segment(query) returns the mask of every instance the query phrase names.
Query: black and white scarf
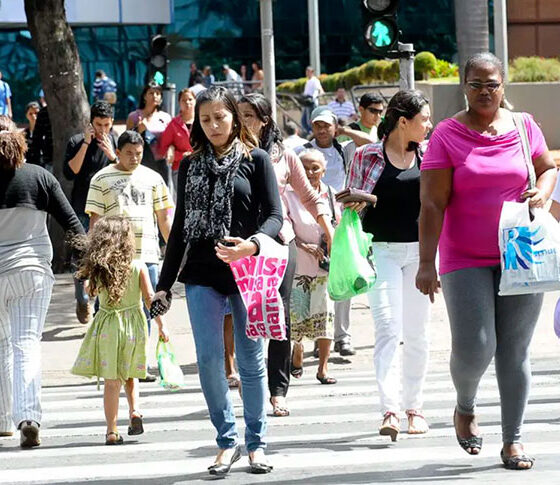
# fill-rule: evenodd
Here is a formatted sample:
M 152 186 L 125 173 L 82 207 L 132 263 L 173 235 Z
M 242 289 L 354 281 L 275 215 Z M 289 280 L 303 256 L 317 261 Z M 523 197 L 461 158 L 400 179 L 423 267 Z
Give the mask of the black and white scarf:
M 183 232 L 185 242 L 208 239 L 217 240 L 229 235 L 232 218 L 232 203 L 234 188 L 234 180 L 236 173 L 244 154 L 240 143 L 236 140 L 228 153 L 223 157 L 218 159 L 213 149 L 210 145 L 197 154 L 191 157 L 186 177 L 185 196 L 185 216 Z

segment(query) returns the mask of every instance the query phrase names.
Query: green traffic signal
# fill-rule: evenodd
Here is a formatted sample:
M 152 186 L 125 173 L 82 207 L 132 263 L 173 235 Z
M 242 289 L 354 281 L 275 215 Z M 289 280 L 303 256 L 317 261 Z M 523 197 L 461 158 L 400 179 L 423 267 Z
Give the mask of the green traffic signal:
M 389 27 L 382 21 L 376 21 L 374 24 L 372 33 L 371 34 L 372 40 L 376 47 L 383 47 L 391 45 L 392 41 Z
M 161 85 L 163 85 L 165 80 L 164 76 L 160 71 L 156 71 L 153 76 L 153 80 L 156 84 Z

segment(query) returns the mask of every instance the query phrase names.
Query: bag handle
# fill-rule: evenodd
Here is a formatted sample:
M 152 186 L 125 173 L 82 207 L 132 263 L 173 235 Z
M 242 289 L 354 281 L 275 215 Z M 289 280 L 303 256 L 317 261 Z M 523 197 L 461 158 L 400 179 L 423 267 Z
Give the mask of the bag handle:
M 336 225 L 336 216 L 333 196 L 331 188 L 328 184 L 327 186 L 329 203 L 331 211 L 331 224 L 334 228 Z
M 536 175 L 532 159 L 529 140 L 524 117 L 522 112 L 513 112 L 513 120 L 516 127 L 518 131 L 521 141 L 524 158 L 527 168 L 529 177 L 529 181 L 528 188 L 532 189 L 536 187 Z

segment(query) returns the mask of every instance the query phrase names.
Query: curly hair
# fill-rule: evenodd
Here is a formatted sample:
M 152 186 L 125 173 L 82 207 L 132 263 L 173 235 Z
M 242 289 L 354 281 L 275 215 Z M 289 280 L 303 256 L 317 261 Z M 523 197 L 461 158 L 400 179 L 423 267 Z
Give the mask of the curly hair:
M 9 117 L 1 115 L 0 118 L 0 170 L 8 171 L 20 168 L 23 164 L 25 160 L 25 154 L 27 150 L 27 146 L 24 134 L 18 131 L 17 126 Z
M 78 241 L 73 244 L 77 246 L 83 246 L 83 256 L 75 276 L 81 279 L 89 279 L 89 295 L 96 296 L 102 288 L 108 293 L 108 302 L 112 307 L 118 304 L 126 291 L 132 268 L 131 263 L 135 253 L 135 239 L 131 224 L 126 218 L 118 216 L 102 217 L 89 232 L 87 236 L 82 236 L 82 244 Z

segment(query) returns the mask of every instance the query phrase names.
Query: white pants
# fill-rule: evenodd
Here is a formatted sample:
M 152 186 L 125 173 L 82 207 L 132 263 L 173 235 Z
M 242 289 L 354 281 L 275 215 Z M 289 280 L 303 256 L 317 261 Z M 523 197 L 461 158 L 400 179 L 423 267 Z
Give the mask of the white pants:
M 12 422 L 17 427 L 22 421 L 31 420 L 41 423 L 41 353 L 40 342 L 50 300 L 54 279 L 52 275 L 32 270 L 27 270 L 0 276 L 0 431 L 13 431 Z
M 427 327 L 430 313 L 430 302 L 428 297 L 420 293 L 415 286 L 415 279 L 418 268 L 419 256 L 419 243 L 380 243 L 374 243 L 374 254 L 377 265 L 378 275 L 376 286 L 367 294 L 375 326 L 375 337 L 374 360 L 382 414 L 389 411 L 397 413 L 402 409 L 421 409 L 423 402 L 422 392 L 427 369 L 429 350 L 429 343 Z M 402 406 L 399 398 L 401 379 L 399 379 L 400 355 L 400 341 L 403 341 L 402 352 Z
M 350 344 L 351 342 L 351 335 L 349 331 L 350 321 L 351 299 L 335 302 L 335 314 L 334 325 L 335 329 L 334 338 L 335 342 L 342 342 Z

